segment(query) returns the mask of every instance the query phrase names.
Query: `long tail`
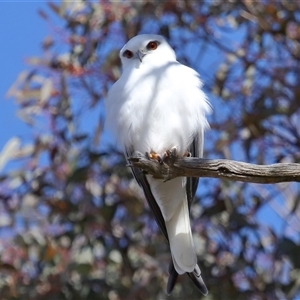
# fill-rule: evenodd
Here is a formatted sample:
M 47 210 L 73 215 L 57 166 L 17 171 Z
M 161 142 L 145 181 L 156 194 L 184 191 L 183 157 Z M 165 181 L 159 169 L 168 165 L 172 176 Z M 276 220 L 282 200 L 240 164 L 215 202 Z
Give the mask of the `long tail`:
M 186 184 L 186 178 L 176 178 L 170 181 L 166 182 L 148 177 L 152 192 L 160 209 L 164 219 L 167 231 L 174 266 L 178 274 L 182 274 L 186 272 L 193 272 L 194 269 L 197 263 L 197 259 L 194 247 L 190 224 L 189 210 L 185 186 Z
M 169 238 L 170 247 L 173 261 L 175 269 L 178 274 L 189 273 L 193 271 L 197 263 L 197 259 L 194 247 L 193 239 L 191 231 L 189 215 L 187 199 L 185 198 L 179 204 L 171 218 L 171 219 L 165 221 L 166 226 Z
M 167 239 L 169 240 L 172 259 L 169 269 L 169 277 L 167 289 L 167 293 L 170 294 L 176 282 L 179 273 L 180 274 L 187 273 L 188 275 L 200 291 L 205 295 L 207 295 L 208 291 L 202 278 L 200 269 L 197 263 L 197 259 L 194 246 L 190 224 L 189 211 L 189 206 L 186 193 L 186 178 L 177 178 L 167 182 L 156 180 L 147 175 L 147 179 L 151 187 L 151 191 L 160 210 L 166 227 L 167 235 Z

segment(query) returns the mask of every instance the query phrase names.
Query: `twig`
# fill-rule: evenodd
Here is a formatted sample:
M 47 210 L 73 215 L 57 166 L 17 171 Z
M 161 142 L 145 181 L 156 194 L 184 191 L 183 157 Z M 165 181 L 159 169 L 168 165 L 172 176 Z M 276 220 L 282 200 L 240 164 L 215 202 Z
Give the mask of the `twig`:
M 162 164 L 155 160 L 146 158 L 146 156 L 136 151 L 128 160 L 130 163 L 129 167 L 136 167 L 141 169 L 147 173 L 152 174 L 154 178 L 164 179 L 166 181 L 174 178 L 183 176 L 190 177 L 200 177 L 223 178 L 234 181 L 241 181 L 246 182 L 266 184 L 284 182 L 300 182 L 300 164 L 296 163 L 280 163 L 269 165 L 259 165 L 224 159 L 212 159 L 190 158 L 188 157 L 172 159 L 172 161 L 166 161 Z

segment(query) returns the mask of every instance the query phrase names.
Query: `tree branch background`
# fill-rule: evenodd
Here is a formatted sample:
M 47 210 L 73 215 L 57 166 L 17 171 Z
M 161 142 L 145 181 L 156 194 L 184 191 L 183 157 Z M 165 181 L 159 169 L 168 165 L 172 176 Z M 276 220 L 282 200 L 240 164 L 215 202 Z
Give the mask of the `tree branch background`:
M 13 136 L 0 154 L 0 167 L 13 160 L 18 160 L 17 167 L 1 173 L 0 181 L 1 229 L 10 232 L 10 237 L 2 241 L 0 252 L 1 257 L 0 292 L 1 299 L 111 299 L 197 299 L 201 297 L 186 276 L 181 276 L 171 297 L 165 295 L 167 267 L 170 259 L 168 246 L 158 229 L 139 189 L 133 179 L 121 153 L 112 146 L 110 137 L 103 133 L 103 100 L 109 87 L 120 75 L 119 50 L 128 39 L 139 33 L 153 32 L 165 35 L 176 52 L 179 61 L 192 67 L 200 73 L 215 111 L 210 118 L 211 130 L 205 134 L 205 158 L 232 159 L 254 164 L 299 163 L 300 155 L 300 7 L 297 1 L 258 2 L 246 1 L 139 1 L 109 2 L 75 1 L 49 2 L 47 11 L 38 12 L 53 30 L 42 42 L 43 57 L 31 57 L 29 69 L 22 72 L 7 94 L 19 104 L 19 117 L 32 127 L 32 140 L 25 141 Z M 295 299 L 299 296 L 300 252 L 300 234 L 299 183 L 284 183 L 273 185 L 261 185 L 202 178 L 191 213 L 195 243 L 202 272 L 210 292 L 208 299 Z M 15 231 L 19 223 L 22 229 Z

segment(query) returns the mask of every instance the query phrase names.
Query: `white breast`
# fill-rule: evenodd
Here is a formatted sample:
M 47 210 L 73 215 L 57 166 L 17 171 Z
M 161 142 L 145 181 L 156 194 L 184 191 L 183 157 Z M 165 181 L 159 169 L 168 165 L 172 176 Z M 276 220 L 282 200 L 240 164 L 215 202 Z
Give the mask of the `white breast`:
M 167 150 L 175 146 L 177 147 L 179 154 L 183 155 L 192 141 L 197 131 L 203 130 L 207 125 L 205 114 L 210 110 L 209 105 L 204 94 L 200 89 L 202 84 L 195 71 L 176 62 L 161 67 L 144 72 L 140 69 L 136 69 L 123 73 L 121 77 L 114 85 L 110 91 L 106 101 L 107 115 L 107 124 L 110 130 L 114 131 L 119 144 L 132 148 L 143 153 L 153 151 L 162 155 Z

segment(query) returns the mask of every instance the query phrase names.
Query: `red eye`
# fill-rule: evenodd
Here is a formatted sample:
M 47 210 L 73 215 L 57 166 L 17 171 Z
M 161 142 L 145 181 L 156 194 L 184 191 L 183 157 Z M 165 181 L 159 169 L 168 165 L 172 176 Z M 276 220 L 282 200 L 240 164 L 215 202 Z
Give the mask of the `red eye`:
M 157 41 L 152 41 L 147 44 L 147 49 L 150 50 L 156 50 L 159 44 Z
M 122 56 L 128 58 L 129 59 L 133 57 L 133 53 L 129 50 L 126 50 L 124 51 Z

